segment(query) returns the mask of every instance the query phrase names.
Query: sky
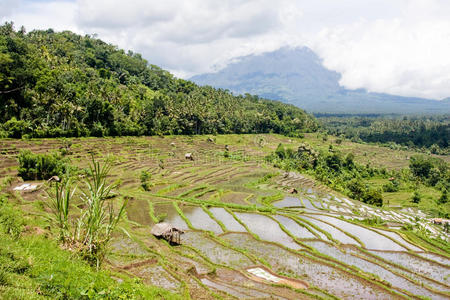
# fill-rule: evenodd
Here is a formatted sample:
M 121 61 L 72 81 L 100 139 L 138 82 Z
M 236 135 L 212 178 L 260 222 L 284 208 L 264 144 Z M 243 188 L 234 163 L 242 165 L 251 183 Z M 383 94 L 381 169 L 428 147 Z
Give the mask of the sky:
M 340 84 L 351 89 L 364 88 L 369 91 L 435 99 L 450 98 L 450 0 L 274 0 L 106 0 L 0 0 L 0 22 L 13 21 L 17 29 L 24 25 L 27 31 L 52 28 L 57 31 L 68 30 L 82 34 L 95 34 L 100 38 L 121 48 L 140 53 L 150 62 L 170 71 L 180 78 L 188 78 L 193 75 L 217 71 L 241 56 L 277 50 L 282 47 L 308 47 L 318 54 L 326 68 L 342 73 Z

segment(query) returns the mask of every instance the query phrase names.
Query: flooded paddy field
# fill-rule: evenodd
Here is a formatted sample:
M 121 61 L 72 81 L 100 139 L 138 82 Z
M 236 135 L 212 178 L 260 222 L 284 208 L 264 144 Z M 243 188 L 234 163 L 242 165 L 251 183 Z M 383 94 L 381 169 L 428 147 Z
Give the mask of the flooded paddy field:
M 407 223 L 418 230 L 430 225 L 440 238 L 449 238 L 415 210 L 395 210 L 374 207 L 343 197 L 303 175 L 292 172 L 285 173 L 265 163 L 263 158 L 281 142 L 287 142 L 287 137 L 271 136 L 267 145 L 261 146 L 253 142 L 256 137 L 244 135 L 231 141 L 219 136 L 212 142 L 205 137 L 168 137 L 101 139 L 72 139 L 76 149 L 69 157 L 74 165 L 84 168 L 91 152 L 104 160 L 108 155 L 113 158 L 114 164 L 111 180 L 120 181 L 118 196 L 128 199 L 125 217 L 120 224 L 128 234 L 117 233 L 112 241 L 107 260 L 112 269 L 140 278 L 145 283 L 160 286 L 195 299 L 418 299 L 448 299 L 450 295 L 450 254 L 444 249 L 438 249 L 425 240 L 407 238 L 411 233 L 402 228 Z M 0 145 L 7 152 L 0 166 L 2 176 L 15 174 L 17 168 L 16 155 L 11 146 L 43 152 L 59 147 L 62 141 L 51 139 L 51 146 L 42 147 L 34 141 L 3 141 Z M 151 227 L 158 222 L 166 222 L 183 231 L 180 245 L 171 244 L 150 234 Z M 34 193 L 13 189 L 25 183 L 14 178 L 7 189 L 22 196 L 22 203 L 36 209 L 39 205 L 29 205 L 40 199 L 41 191 Z M 375 217 L 385 220 L 386 226 L 372 226 L 363 220 Z M 144 189 L 139 177 L 143 171 L 150 173 L 149 187 Z M 227 158 L 222 155 L 226 144 L 234 156 Z M 184 156 L 186 152 L 193 153 L 194 161 L 186 160 Z M 305 282 L 305 285 L 285 285 L 286 282 Z M 296 188 L 297 194 L 290 194 L 290 188 Z M 103 151 L 97 149 L 101 142 Z

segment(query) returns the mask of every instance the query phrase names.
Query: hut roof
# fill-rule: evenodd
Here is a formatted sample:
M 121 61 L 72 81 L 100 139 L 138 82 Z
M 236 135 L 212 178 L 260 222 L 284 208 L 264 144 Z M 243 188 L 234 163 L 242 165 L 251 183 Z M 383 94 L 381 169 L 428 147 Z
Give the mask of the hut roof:
M 156 236 L 161 236 L 166 233 L 168 233 L 172 231 L 178 231 L 182 232 L 183 231 L 179 229 L 166 222 L 162 222 L 162 223 L 155 224 L 151 230 L 151 233 Z

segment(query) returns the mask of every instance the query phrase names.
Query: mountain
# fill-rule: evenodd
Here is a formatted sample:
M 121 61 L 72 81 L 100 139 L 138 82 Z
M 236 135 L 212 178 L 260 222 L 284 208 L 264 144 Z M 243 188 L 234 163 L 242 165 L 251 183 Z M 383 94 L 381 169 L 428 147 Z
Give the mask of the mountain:
M 210 85 L 214 87 L 227 89 L 236 94 L 255 94 L 265 98 L 278 100 L 298 106 L 310 112 L 321 113 L 390 113 L 411 114 L 424 113 L 428 114 L 443 113 L 450 113 L 450 104 L 448 100 L 442 101 L 419 98 L 398 96 L 381 93 L 368 92 L 363 89 L 351 90 L 338 85 L 341 75 L 324 67 L 320 58 L 308 47 L 301 48 L 282 48 L 277 51 L 241 57 L 223 69 L 216 73 L 203 74 L 192 77 L 191 80 L 201 85 Z
M 11 23 L 5 23 L 0 29 L 0 137 L 47 137 L 187 134 L 244 133 L 264 133 L 271 132 L 293 135 L 306 131 L 314 131 L 317 127 L 316 119 L 295 106 L 250 95 L 236 96 L 225 90 L 198 86 L 192 82 L 176 78 L 168 72 L 147 62 L 140 54 L 125 51 L 92 37 L 78 35 L 69 31 L 37 30 L 26 33 L 22 30 L 16 31 Z

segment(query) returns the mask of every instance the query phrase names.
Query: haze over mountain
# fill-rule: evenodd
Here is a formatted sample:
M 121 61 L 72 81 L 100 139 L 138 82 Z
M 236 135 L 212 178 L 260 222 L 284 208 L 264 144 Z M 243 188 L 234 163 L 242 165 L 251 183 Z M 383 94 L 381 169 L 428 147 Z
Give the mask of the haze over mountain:
M 339 85 L 341 75 L 324 67 L 321 60 L 313 51 L 306 47 L 300 48 L 285 48 L 272 52 L 241 57 L 218 72 L 198 75 L 191 78 L 191 80 L 201 85 L 209 85 L 220 88 L 228 89 L 234 93 L 239 94 L 251 93 L 262 97 L 281 101 L 296 105 L 310 112 L 321 113 L 383 113 L 416 114 L 420 113 L 433 114 L 450 113 L 450 103 L 449 98 L 442 101 L 369 92 L 364 89 L 351 90 Z

